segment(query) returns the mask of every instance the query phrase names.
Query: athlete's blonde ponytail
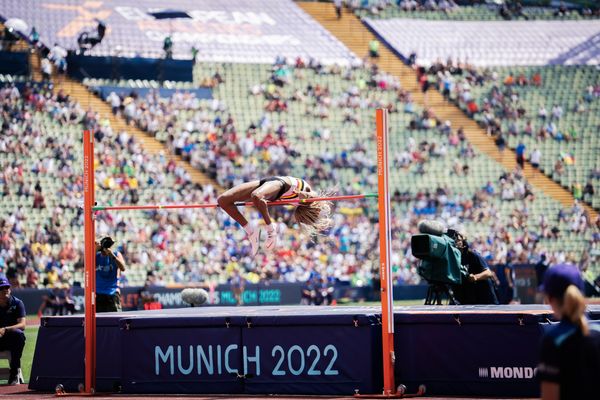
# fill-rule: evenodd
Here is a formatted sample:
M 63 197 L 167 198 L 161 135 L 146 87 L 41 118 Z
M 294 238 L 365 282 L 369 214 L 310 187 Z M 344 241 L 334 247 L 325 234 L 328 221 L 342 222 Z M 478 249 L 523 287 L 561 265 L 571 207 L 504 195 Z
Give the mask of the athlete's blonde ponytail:
M 574 285 L 569 285 L 564 294 L 562 302 L 562 314 L 580 329 L 583 335 L 589 335 L 589 329 L 587 320 L 585 316 L 586 305 L 584 296 L 578 288 Z
M 317 234 L 331 227 L 332 226 L 331 211 L 333 204 L 329 201 L 313 201 L 311 202 L 299 203 L 294 212 L 294 218 L 304 232 L 310 236 Z M 331 196 L 331 192 L 318 192 L 316 197 L 327 197 Z

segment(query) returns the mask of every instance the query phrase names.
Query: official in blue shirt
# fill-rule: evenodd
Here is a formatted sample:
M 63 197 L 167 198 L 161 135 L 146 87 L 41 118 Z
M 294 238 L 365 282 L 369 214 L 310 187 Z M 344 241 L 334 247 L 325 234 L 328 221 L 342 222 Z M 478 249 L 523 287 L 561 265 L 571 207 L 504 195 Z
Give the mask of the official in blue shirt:
M 26 317 L 25 306 L 21 300 L 11 295 L 11 287 L 9 282 L 4 278 L 0 278 L 0 351 L 11 351 L 10 371 L 8 384 L 13 385 L 20 384 L 18 374 L 20 367 L 20 362 L 25 342 L 25 337 L 24 330 L 26 326 Z
M 96 248 L 96 312 L 117 312 L 122 310 L 121 303 L 120 293 L 118 289 L 118 275 L 119 271 L 125 271 L 125 264 L 124 259 L 121 253 L 117 251 L 112 251 L 111 248 L 115 242 L 111 237 L 105 237 L 99 242 L 95 242 Z
M 590 325 L 585 317 L 586 303 L 582 292 L 584 283 L 578 268 L 571 265 L 561 264 L 548 269 L 545 274 L 542 289 L 553 310 L 555 317 L 561 321 L 546 331 L 543 337 L 542 342 L 540 362 L 537 369 L 537 376 L 541 382 L 541 400 L 574 399 L 598 399 L 598 384 L 600 380 L 600 331 L 597 325 Z

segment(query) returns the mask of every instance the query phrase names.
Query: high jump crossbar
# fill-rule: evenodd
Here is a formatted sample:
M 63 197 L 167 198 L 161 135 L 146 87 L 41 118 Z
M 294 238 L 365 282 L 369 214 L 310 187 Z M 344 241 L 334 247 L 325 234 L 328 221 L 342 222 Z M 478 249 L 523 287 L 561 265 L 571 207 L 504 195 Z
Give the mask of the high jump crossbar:
M 383 397 L 393 397 L 396 392 L 394 376 L 394 366 L 395 362 L 394 345 L 393 297 L 391 273 L 391 212 L 388 179 L 389 172 L 388 153 L 388 118 L 386 109 L 376 109 L 376 116 L 378 193 L 277 201 L 268 203 L 269 206 L 308 203 L 314 201 L 329 201 L 352 200 L 378 197 L 379 225 L 382 331 L 383 385 Z M 84 158 L 83 162 L 84 188 L 84 251 L 85 267 L 84 271 L 85 291 L 85 312 L 84 321 L 85 357 L 84 390 L 82 394 L 94 395 L 96 386 L 96 314 L 95 243 L 95 211 L 114 210 L 172 209 L 177 208 L 216 208 L 218 204 L 131 206 L 95 206 L 94 138 L 90 131 L 86 130 L 83 137 Z M 249 206 L 253 203 L 241 203 L 240 205 Z
M 180 204 L 154 205 L 134 206 L 96 206 L 92 207 L 92 211 L 125 210 L 144 210 L 167 209 L 196 209 L 217 208 L 220 206 L 216 203 L 208 203 L 204 204 L 190 204 L 192 205 Z M 267 203 L 267 206 L 292 205 L 302 204 L 320 201 L 342 201 L 355 200 L 378 197 L 378 193 L 366 193 L 368 194 L 347 195 L 324 197 L 318 197 L 302 199 L 296 199 L 272 201 Z M 237 202 L 235 206 L 254 206 L 254 203 L 250 202 Z

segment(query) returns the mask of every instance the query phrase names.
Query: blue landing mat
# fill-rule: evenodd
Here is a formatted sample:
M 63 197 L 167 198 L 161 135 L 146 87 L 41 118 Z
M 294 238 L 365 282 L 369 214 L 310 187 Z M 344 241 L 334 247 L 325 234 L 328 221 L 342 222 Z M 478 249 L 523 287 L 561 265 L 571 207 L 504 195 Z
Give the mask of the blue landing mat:
M 265 394 L 346 395 L 381 392 L 382 381 L 380 307 L 261 306 L 257 307 L 208 307 L 99 314 L 97 320 L 97 390 L 102 391 L 120 390 L 124 393 L 185 394 Z M 539 342 L 544 329 L 552 323 L 550 309 L 542 305 L 516 305 L 512 306 L 424 306 L 396 307 L 394 311 L 395 330 L 396 382 L 405 384 L 413 393 L 420 384 L 425 384 L 429 395 L 530 397 L 538 395 L 538 383 L 535 378 Z M 72 392 L 83 379 L 84 340 L 81 315 L 42 318 L 29 387 L 35 390 L 52 390 L 59 382 Z M 600 306 L 590 306 L 590 320 L 600 320 Z

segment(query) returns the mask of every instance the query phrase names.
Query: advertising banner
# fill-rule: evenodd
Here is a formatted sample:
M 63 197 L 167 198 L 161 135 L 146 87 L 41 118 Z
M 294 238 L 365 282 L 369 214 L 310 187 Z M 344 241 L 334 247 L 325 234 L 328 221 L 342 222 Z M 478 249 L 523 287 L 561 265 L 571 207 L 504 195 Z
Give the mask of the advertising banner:
M 397 315 L 395 343 L 397 355 L 396 362 L 397 382 L 407 385 L 410 391 L 415 391 L 419 384 L 426 384 L 427 395 L 523 397 L 539 396 L 539 383 L 535 377 L 535 369 L 537 365 L 539 344 L 542 332 L 538 317 L 531 315 L 473 315 L 445 314 L 422 316 L 409 322 L 409 317 Z
M 317 316 L 307 315 L 289 316 L 217 317 L 201 318 L 181 316 L 125 319 L 121 321 L 122 379 L 124 393 L 170 393 L 191 394 L 195 393 L 296 394 L 332 395 L 379 392 L 381 383 L 380 331 L 373 318 L 347 315 Z
M 294 60 L 297 56 L 312 57 L 326 64 L 347 64 L 354 56 L 339 40 L 291 1 L 271 0 L 181 0 L 165 2 L 142 0 L 105 0 L 87 1 L 65 0 L 1 0 L 0 5 L 0 15 L 22 19 L 30 27 L 35 26 L 44 45 L 51 47 L 56 43 L 68 50 L 83 49 L 86 55 L 123 57 L 166 58 L 165 42 L 168 37 L 172 43 L 171 51 L 173 60 L 191 60 L 194 52 L 197 60 L 214 62 L 271 63 L 280 56 Z M 97 43 L 88 50 L 90 39 L 95 39 Z M 100 22 L 105 27 L 102 36 Z M 109 73 L 112 66 L 106 65 Z
M 301 292 L 303 285 L 299 283 L 270 283 L 268 284 L 250 284 L 246 285 L 240 295 L 240 303 L 244 305 L 296 305 L 301 303 Z M 14 289 L 13 294 L 25 303 L 27 314 L 36 314 L 43 301 L 44 296 L 50 296 L 54 294 L 58 296 L 64 296 L 59 289 L 53 293 L 53 289 Z M 190 307 L 181 300 L 181 288 L 151 287 L 147 290 L 162 309 Z M 206 305 L 237 305 L 238 301 L 230 285 L 219 285 L 213 290 L 209 292 L 209 298 Z M 143 309 L 140 297 L 141 287 L 126 287 L 121 289 L 121 300 L 123 311 L 130 311 Z M 76 287 L 71 290 L 76 312 L 82 313 L 84 309 L 84 292 L 82 287 Z M 48 308 L 46 312 L 53 316 L 54 310 Z M 61 310 L 57 310 L 59 315 Z
M 247 362 L 248 372 L 253 375 L 246 380 L 246 393 L 253 394 L 265 393 L 319 395 L 352 395 L 356 392 L 365 393 L 375 393 L 380 391 L 381 377 L 376 371 L 381 368 L 380 345 L 375 347 L 375 338 L 380 339 L 381 332 L 372 327 L 332 326 L 278 326 L 276 327 L 255 327 L 244 330 L 243 335 L 247 356 L 243 359 Z
M 243 392 L 243 381 L 237 377 L 242 374 L 245 351 L 242 340 L 240 327 L 223 323 L 216 327 L 216 322 L 195 320 L 188 318 L 173 318 L 168 321 L 157 319 L 126 319 L 122 321 L 122 346 L 121 351 L 123 393 L 207 393 L 225 393 L 234 394 Z

